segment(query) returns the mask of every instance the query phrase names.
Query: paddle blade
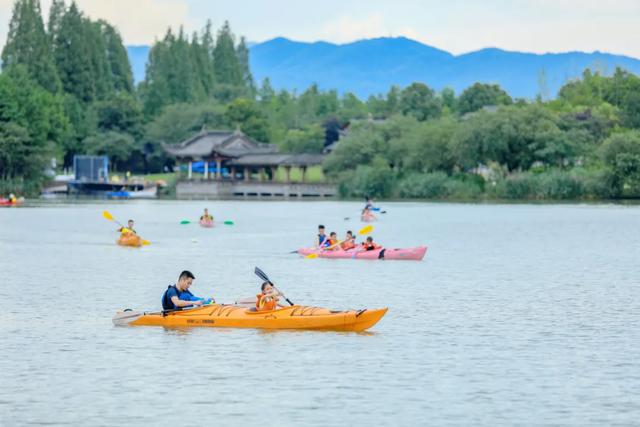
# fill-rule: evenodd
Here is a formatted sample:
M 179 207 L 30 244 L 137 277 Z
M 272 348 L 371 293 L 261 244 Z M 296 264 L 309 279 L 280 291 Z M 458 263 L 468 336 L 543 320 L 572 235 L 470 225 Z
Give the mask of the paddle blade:
M 141 242 L 143 246 L 150 245 L 151 243 L 150 241 L 143 239 L 142 238 Z
M 106 219 L 112 221 L 114 220 L 114 217 L 106 210 L 102 212 L 102 216 Z
M 183 225 L 185 224 L 189 224 L 192 222 L 188 220 L 183 220 L 179 222 L 181 223 L 179 224 Z
M 266 282 L 270 282 L 270 281 L 267 275 L 261 270 L 257 267 L 255 267 L 254 272 L 259 278 Z
M 363 235 L 371 233 L 373 230 L 373 226 L 371 225 L 369 225 L 364 227 L 360 230 L 358 232 L 359 235 Z
M 304 257 L 307 259 L 314 259 L 318 258 L 318 254 L 316 253 L 312 253 Z
M 234 222 L 230 220 L 227 220 L 223 222 L 225 223 L 223 224 L 228 225 L 234 225 Z

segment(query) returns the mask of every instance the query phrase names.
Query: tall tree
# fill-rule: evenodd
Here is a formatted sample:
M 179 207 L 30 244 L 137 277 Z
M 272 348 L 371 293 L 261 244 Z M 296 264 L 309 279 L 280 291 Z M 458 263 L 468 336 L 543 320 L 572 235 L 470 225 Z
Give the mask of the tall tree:
M 249 55 L 249 50 L 246 43 L 245 37 L 241 37 L 240 43 L 238 45 L 236 52 L 241 73 L 242 73 L 242 80 L 243 84 L 248 90 L 250 95 L 255 95 L 256 90 L 255 85 L 252 74 L 250 70 Z
M 234 37 L 229 24 L 226 20 L 223 27 L 219 30 L 216 41 L 216 45 L 214 51 L 214 62 L 216 79 L 219 83 L 234 86 L 243 86 L 243 71 L 240 65 L 235 49 L 235 44 Z
M 49 19 L 47 28 L 47 32 L 51 43 L 53 43 L 58 32 L 61 24 L 62 19 L 66 11 L 66 6 L 64 0 L 53 0 L 50 8 L 49 15 Z
M 43 25 L 39 0 L 17 0 L 14 5 L 12 17 L 10 22 L 7 40 L 2 52 L 2 65 L 5 70 L 14 65 L 21 65 L 25 66 L 30 76 L 41 86 L 54 94 L 60 90 L 60 80 L 57 74 L 51 52 L 50 44 Z

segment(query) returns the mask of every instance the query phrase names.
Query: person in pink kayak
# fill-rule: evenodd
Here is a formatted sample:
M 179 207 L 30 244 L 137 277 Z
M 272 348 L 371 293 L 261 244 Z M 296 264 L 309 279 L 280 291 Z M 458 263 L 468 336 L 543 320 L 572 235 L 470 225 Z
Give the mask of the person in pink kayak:
M 209 214 L 208 208 L 205 208 L 204 211 L 203 215 L 200 217 L 200 221 L 209 222 L 213 222 L 214 220 L 213 216 Z

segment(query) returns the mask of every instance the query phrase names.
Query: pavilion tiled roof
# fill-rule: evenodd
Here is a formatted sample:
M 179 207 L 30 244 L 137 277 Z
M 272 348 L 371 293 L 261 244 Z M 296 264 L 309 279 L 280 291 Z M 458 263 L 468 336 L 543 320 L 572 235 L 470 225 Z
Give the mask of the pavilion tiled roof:
M 277 147 L 272 144 L 267 144 L 256 142 L 237 129 L 236 131 L 203 131 L 186 140 L 179 144 L 171 145 L 164 145 L 164 149 L 171 155 L 181 158 L 201 159 L 211 157 L 216 153 L 222 156 L 236 158 L 248 154 L 258 154 L 273 153 L 277 152 Z

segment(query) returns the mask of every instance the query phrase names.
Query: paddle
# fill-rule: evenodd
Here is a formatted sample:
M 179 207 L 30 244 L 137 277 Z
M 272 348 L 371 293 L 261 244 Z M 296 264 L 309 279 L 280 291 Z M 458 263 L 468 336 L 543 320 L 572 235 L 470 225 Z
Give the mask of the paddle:
M 198 221 L 183 220 L 179 222 L 181 223 L 179 224 L 183 225 L 195 223 L 199 223 L 199 219 Z M 223 222 L 223 224 L 228 225 L 234 225 L 234 222 L 230 220 L 227 220 Z
M 296 305 L 288 299 L 275 285 L 268 277 L 264 272 L 257 267 L 255 267 L 254 273 L 262 280 L 271 284 L 278 293 L 292 306 Z
M 124 231 L 128 231 L 133 233 L 133 231 L 128 229 L 129 228 L 125 227 L 111 215 L 111 213 L 106 210 L 102 212 L 102 216 L 106 219 L 110 221 L 112 221 L 119 225 Z M 144 245 L 150 245 L 150 241 L 141 238 L 141 243 Z
M 372 225 L 367 225 L 361 229 L 355 234 L 360 235 L 365 235 L 370 233 L 374 230 Z M 346 241 L 346 239 L 341 241 L 340 241 L 322 250 L 329 250 L 339 245 L 340 245 Z M 306 256 L 304 257 L 308 259 L 313 259 L 318 258 L 318 254 L 317 253 L 313 253 Z

